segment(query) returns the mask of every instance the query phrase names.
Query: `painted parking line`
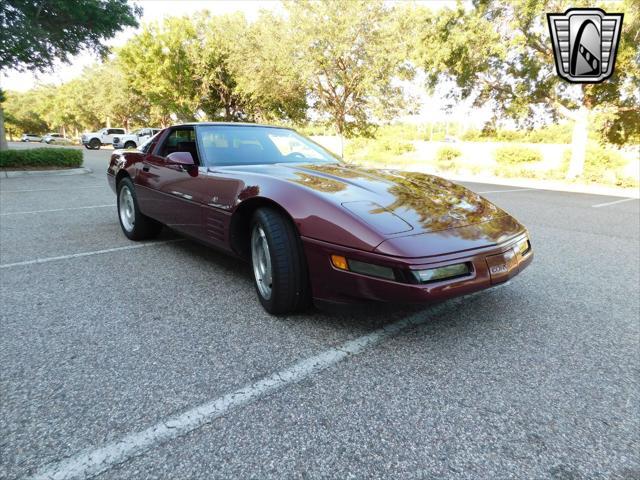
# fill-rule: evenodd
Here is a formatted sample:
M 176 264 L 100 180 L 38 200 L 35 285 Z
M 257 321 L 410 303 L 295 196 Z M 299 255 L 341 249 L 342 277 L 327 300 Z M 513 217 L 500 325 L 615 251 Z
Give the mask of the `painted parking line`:
M 626 198 L 620 200 L 609 202 L 593 205 L 591 206 L 594 208 L 599 208 L 617 204 L 630 201 L 637 200 L 639 199 L 635 198 Z
M 185 239 L 173 239 L 171 240 L 142 243 L 138 243 L 121 247 L 117 247 L 113 248 L 94 251 L 84 252 L 53 257 L 40 258 L 18 262 L 5 264 L 0 264 L 0 269 L 10 268 L 14 267 L 45 263 L 97 255 L 121 251 L 163 245 L 183 241 Z
M 290 367 L 270 375 L 265 378 L 233 392 L 195 407 L 181 414 L 162 420 L 144 430 L 128 434 L 117 440 L 94 449 L 88 449 L 42 468 L 31 478 L 40 480 L 69 479 L 86 479 L 106 471 L 113 467 L 169 441 L 185 435 L 200 428 L 218 418 L 259 399 L 327 369 L 352 356 L 357 355 L 378 344 L 409 329 L 426 323 L 445 311 L 452 311 L 463 302 L 461 297 L 417 313 L 379 329 L 300 361 Z M 509 282 L 492 288 L 505 287 Z M 485 292 L 479 292 L 466 297 L 478 295 Z
M 24 211 L 4 213 L 0 213 L 0 216 L 4 216 L 33 214 L 46 213 L 76 210 L 91 209 L 98 208 L 115 207 L 117 204 L 107 204 L 103 205 L 95 205 L 91 206 L 75 207 L 54 209 L 40 210 Z
M 523 188 L 519 189 L 511 189 L 497 190 L 487 191 L 475 192 L 479 194 L 498 193 L 516 192 L 523 191 L 527 191 L 538 190 L 540 189 L 530 188 Z
M 0 189 L 0 194 L 19 193 L 44 192 L 53 191 L 73 191 L 83 189 L 102 188 L 109 187 L 103 183 L 99 185 L 91 186 L 81 186 L 69 188 L 70 187 L 56 188 L 35 189 L 15 190 L 10 190 Z

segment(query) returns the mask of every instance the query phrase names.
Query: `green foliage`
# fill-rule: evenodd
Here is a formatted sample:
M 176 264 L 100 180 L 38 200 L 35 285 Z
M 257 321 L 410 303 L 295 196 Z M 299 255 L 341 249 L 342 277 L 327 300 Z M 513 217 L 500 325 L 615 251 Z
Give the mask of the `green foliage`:
M 377 138 L 357 137 L 349 140 L 346 145 L 345 150 L 345 158 L 349 160 L 362 161 L 362 160 L 369 161 L 387 163 L 393 163 L 397 161 L 399 157 L 407 153 L 413 152 L 415 148 L 411 142 L 392 136 L 382 136 Z
M 531 169 L 525 167 L 514 165 L 498 165 L 493 172 L 495 176 L 502 178 L 529 178 L 527 179 L 541 178 L 541 176 L 537 174 L 537 172 Z
M 380 140 L 379 145 L 379 149 L 383 152 L 387 152 L 393 155 L 399 155 L 410 152 L 414 152 L 415 148 L 411 142 L 400 140 L 396 138 L 391 138 L 387 137 Z
M 142 32 L 134 37 L 118 51 L 118 57 L 122 71 L 127 82 L 136 94 L 146 99 L 159 110 L 159 117 L 169 118 L 172 113 L 181 121 L 194 121 L 196 113 L 201 105 L 198 90 L 198 80 L 190 54 L 194 45 L 198 43 L 196 24 L 187 17 L 169 17 L 161 25 L 153 24 L 145 26 Z
M 621 154 L 611 149 L 604 148 L 594 143 L 590 143 L 587 148 L 586 153 L 583 174 L 580 180 L 589 182 L 614 185 L 624 187 L 638 187 L 637 181 L 626 176 L 623 169 L 627 162 Z M 563 168 L 568 165 L 571 154 L 570 150 L 566 150 L 563 155 Z
M 506 166 L 511 165 L 517 165 L 529 163 L 540 162 L 542 159 L 542 155 L 538 150 L 526 147 L 512 145 L 514 146 L 506 146 L 496 149 L 494 154 L 496 162 L 500 165 Z
M 391 10 L 380 1 L 355 0 L 346 2 L 337 0 L 321 2 L 306 0 L 287 4 L 290 24 L 293 31 L 292 40 L 296 46 L 296 63 L 308 85 L 310 100 L 315 110 L 333 122 L 339 134 L 349 136 L 370 136 L 375 128 L 372 119 L 387 119 L 395 117 L 405 106 L 403 90 L 392 81 L 396 78 L 408 78 L 413 74 L 407 63 L 404 49 L 406 34 L 397 27 L 404 17 L 393 15 Z
M 28 133 L 43 134 L 49 130 L 49 126 L 43 115 L 44 98 L 41 90 L 36 89 L 24 93 L 10 92 L 6 92 L 6 100 L 2 105 L 5 115 L 6 128 L 16 135 L 28 132 Z
M 283 19 L 264 12 L 250 25 L 242 14 L 212 16 L 207 12 L 201 12 L 191 17 L 169 18 L 162 23 L 148 26 L 120 49 L 118 59 L 124 78 L 136 95 L 148 101 L 165 124 L 173 114 L 181 121 L 209 120 L 274 122 L 303 121 L 306 115 L 306 86 L 294 61 L 296 45 L 288 38 L 290 29 Z
M 436 152 L 435 161 L 437 168 L 442 171 L 453 170 L 457 167 L 457 159 L 462 155 L 461 151 L 454 147 L 448 146 L 443 146 Z
M 229 58 L 230 71 L 235 79 L 237 95 L 242 99 L 246 118 L 261 122 L 291 122 L 300 123 L 306 121 L 308 84 L 296 60 L 300 55 L 298 47 L 293 38 L 293 27 L 284 19 L 269 12 L 263 11 L 255 22 L 249 25 L 241 37 L 232 39 L 234 47 Z
M 69 168 L 80 167 L 83 161 L 82 150 L 78 149 L 54 148 L 37 148 L 33 149 L 20 149 L 0 150 L 0 168 L 46 167 L 65 167 Z
M 38 1 L 4 0 L 0 5 L 0 69 L 31 69 L 42 70 L 52 67 L 56 60 L 67 62 L 70 56 L 75 55 L 85 48 L 92 49 L 103 57 L 109 50 L 101 43 L 126 27 L 134 27 L 138 25 L 136 18 L 143 12 L 139 7 L 130 4 L 125 0 L 58 0 Z
M 561 115 L 574 119 L 579 107 L 609 112 L 609 120 L 601 124 L 601 137 L 618 144 L 637 140 L 640 135 L 640 100 L 640 52 L 637 47 L 640 28 L 640 4 L 635 0 L 627 0 L 615 6 L 615 11 L 621 11 L 625 14 L 614 75 L 605 82 L 575 88 L 556 75 L 553 55 L 545 13 L 552 11 L 563 11 L 575 3 L 516 0 L 511 2 L 476 1 L 469 7 L 459 2 L 455 9 L 444 8 L 434 12 L 423 9 L 416 12 L 416 23 L 420 24 L 424 33 L 418 36 L 413 56 L 416 63 L 425 69 L 431 90 L 445 81 L 454 81 L 457 88 L 449 88 L 451 99 L 471 98 L 476 106 L 492 103 L 497 106 L 497 114 L 511 118 L 522 124 L 533 121 L 544 111 L 556 118 Z
M 572 129 L 572 124 L 568 122 L 562 124 L 550 125 L 536 129 L 514 130 L 506 130 L 500 129 L 479 131 L 481 130 L 469 130 L 462 135 L 462 140 L 469 141 L 513 142 L 533 143 L 567 144 L 571 143 Z

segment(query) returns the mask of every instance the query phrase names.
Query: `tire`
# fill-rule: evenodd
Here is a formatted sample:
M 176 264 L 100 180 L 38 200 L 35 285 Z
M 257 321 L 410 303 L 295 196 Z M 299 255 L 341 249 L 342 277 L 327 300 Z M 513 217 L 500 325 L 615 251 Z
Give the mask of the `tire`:
M 254 277 L 254 284 L 259 300 L 266 311 L 272 314 L 285 314 L 303 310 L 310 305 L 310 291 L 306 260 L 299 235 L 290 221 L 275 209 L 269 208 L 260 208 L 255 212 L 251 224 L 251 237 L 250 242 L 251 260 Z
M 134 185 L 130 178 L 126 177 L 117 184 L 117 206 L 119 222 L 124 234 L 131 240 L 139 241 L 156 237 L 162 229 L 162 224 L 146 216 L 141 213 L 138 204 Z
M 124 148 L 127 149 L 131 149 L 129 148 L 135 149 L 137 145 L 136 144 L 136 143 L 132 141 L 128 141 L 124 144 Z
M 101 143 L 99 139 L 97 138 L 93 138 L 89 141 L 89 145 L 90 149 L 100 149 L 101 145 Z

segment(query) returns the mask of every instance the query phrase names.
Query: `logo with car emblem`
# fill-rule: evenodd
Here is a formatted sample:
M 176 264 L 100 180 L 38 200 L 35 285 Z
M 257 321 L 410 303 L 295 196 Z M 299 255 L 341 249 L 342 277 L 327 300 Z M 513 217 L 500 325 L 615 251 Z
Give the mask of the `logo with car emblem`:
M 599 83 L 610 77 L 613 73 L 623 17 L 623 13 L 608 14 L 600 9 L 571 8 L 563 14 L 547 14 L 547 18 L 553 46 L 557 74 L 562 78 L 572 83 Z
M 495 265 L 490 267 L 490 273 L 493 274 L 505 273 L 509 270 L 506 264 L 498 264 L 500 265 Z

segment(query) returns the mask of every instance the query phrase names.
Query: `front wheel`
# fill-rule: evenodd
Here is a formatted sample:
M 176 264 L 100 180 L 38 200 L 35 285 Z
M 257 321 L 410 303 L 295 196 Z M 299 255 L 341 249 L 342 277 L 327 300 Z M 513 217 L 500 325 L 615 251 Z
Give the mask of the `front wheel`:
M 130 178 L 123 178 L 118 184 L 117 206 L 119 219 L 122 230 L 127 237 L 132 240 L 143 240 L 155 237 L 159 234 L 162 228 L 162 224 L 146 216 L 140 212 L 133 183 Z
M 128 141 L 124 144 L 124 148 L 127 149 L 135 149 L 136 147 L 136 143 L 132 141 Z
M 251 259 L 254 276 L 254 283 L 260 302 L 269 313 L 276 314 L 284 314 L 302 310 L 308 306 L 310 302 L 309 284 L 306 261 L 299 236 L 289 219 L 276 210 L 269 208 L 260 208 L 255 213 L 252 221 L 251 236 Z

